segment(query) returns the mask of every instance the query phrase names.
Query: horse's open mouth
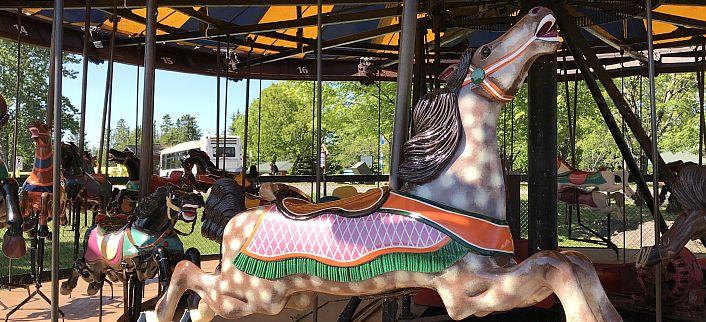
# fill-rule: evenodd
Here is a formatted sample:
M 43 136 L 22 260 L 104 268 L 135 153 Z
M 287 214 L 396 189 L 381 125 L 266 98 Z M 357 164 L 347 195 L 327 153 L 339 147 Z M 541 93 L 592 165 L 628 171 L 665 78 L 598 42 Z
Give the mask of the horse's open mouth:
M 181 206 L 181 214 L 184 220 L 189 222 L 195 220 L 197 215 L 197 211 L 199 207 L 198 205 L 189 204 L 185 204 Z
M 40 135 L 41 134 L 39 128 L 37 127 L 29 127 L 29 130 L 31 134 L 31 138 L 38 138 Z
M 556 42 L 561 41 L 558 30 L 556 28 L 556 21 L 553 15 L 546 15 L 540 22 L 538 25 L 540 26 L 536 32 L 535 36 L 539 39 L 545 41 Z

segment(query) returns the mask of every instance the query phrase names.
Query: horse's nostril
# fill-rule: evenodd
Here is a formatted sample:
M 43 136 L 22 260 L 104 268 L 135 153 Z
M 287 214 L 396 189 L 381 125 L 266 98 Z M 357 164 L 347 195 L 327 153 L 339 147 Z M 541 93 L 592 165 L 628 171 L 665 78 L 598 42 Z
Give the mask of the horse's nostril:
M 531 13 L 533 14 L 536 14 L 540 12 L 541 8 L 542 7 L 533 7 L 535 8 L 531 9 Z

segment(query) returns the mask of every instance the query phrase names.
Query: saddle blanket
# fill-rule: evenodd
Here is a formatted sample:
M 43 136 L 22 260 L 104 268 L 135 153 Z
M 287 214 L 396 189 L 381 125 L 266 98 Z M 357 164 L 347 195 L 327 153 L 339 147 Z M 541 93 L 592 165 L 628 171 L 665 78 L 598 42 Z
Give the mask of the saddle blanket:
M 439 271 L 453 264 L 470 251 L 484 255 L 513 254 L 512 238 L 507 224 L 502 221 L 454 209 L 414 196 L 392 192 L 381 208 L 369 215 L 357 217 L 348 217 L 328 212 L 306 220 L 295 220 L 286 216 L 274 205 L 262 211 L 254 231 L 241 248 L 241 253 L 235 260 L 236 266 L 243 271 L 262 277 L 276 278 L 296 273 L 311 273 L 314 269 L 323 274 L 312 274 L 335 280 L 355 280 L 354 274 L 362 274 L 358 268 L 372 265 L 379 268 L 364 270 L 368 277 L 389 271 L 402 269 L 427 272 Z M 331 268 L 349 268 L 342 274 Z

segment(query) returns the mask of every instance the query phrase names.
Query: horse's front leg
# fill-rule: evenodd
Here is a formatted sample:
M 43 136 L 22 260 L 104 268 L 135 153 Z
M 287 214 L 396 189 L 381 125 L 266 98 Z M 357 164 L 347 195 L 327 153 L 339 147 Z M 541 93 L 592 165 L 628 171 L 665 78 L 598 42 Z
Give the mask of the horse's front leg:
M 661 236 L 659 245 L 644 247 L 637 262 L 639 266 L 643 267 L 655 265 L 661 261 L 670 259 L 676 256 L 688 242 L 691 239 L 695 239 L 706 236 L 706 210 L 700 210 L 687 213 L 682 211 L 673 224 L 666 233 Z

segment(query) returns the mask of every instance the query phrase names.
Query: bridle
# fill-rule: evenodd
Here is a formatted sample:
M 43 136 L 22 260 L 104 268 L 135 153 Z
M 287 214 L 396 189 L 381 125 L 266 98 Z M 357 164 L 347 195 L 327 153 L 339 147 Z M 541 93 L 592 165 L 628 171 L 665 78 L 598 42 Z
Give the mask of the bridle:
M 492 97 L 494 99 L 502 103 L 510 102 L 514 98 L 507 94 L 496 84 L 488 76 L 513 62 L 524 53 L 532 42 L 538 38 L 535 34 L 519 47 L 504 56 L 496 62 L 486 67 L 487 68 L 476 67 L 471 64 L 462 85 L 465 86 L 472 83 L 485 89 Z

